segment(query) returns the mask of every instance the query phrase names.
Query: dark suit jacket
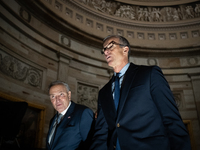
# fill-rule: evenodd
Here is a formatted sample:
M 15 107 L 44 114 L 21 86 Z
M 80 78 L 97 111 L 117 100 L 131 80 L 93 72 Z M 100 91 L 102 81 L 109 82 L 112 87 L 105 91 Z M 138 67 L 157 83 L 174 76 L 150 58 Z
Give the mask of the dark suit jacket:
M 46 146 L 47 150 L 71 150 L 80 149 L 85 150 L 89 144 L 90 140 L 91 140 L 89 136 L 90 136 L 91 127 L 94 119 L 94 115 L 93 111 L 85 106 L 73 103 L 72 101 L 70 106 L 61 122 L 57 127 L 53 141 L 50 146 L 48 143 L 49 134 L 51 130 L 57 114 L 53 117 L 50 123 L 50 126 L 48 134 L 46 140 Z
M 183 123 L 172 94 L 168 84 L 159 67 L 155 66 L 138 66 L 131 63 L 125 74 L 121 89 L 121 93 L 118 111 L 115 110 L 111 88 L 113 78 L 100 90 L 98 100 L 98 115 L 95 126 L 95 132 L 91 149 L 100 150 L 107 150 L 105 149 L 113 150 L 115 146 L 117 136 L 122 150 L 190 150 L 190 142 L 188 133 Z

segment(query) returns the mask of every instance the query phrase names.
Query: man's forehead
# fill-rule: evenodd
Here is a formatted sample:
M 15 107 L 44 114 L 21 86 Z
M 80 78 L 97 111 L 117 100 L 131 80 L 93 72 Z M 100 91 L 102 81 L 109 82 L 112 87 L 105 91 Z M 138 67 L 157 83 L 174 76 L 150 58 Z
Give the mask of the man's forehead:
M 111 38 L 106 39 L 106 41 L 104 41 L 103 46 L 105 46 L 109 44 L 109 43 L 113 41 L 118 42 L 119 42 L 119 39 L 115 37 L 111 37 Z
M 51 91 L 50 90 L 49 95 L 53 95 L 58 93 L 62 93 L 66 91 L 62 90 L 53 90 L 55 91 Z
M 63 92 L 67 91 L 67 90 L 65 86 L 61 84 L 56 84 L 58 85 L 54 85 L 50 88 L 49 92 Z

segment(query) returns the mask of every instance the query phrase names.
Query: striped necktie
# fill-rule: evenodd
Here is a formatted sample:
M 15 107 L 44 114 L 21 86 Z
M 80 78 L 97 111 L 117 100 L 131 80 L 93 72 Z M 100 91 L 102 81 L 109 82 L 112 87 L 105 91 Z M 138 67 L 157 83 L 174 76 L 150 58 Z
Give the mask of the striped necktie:
M 114 100 L 116 111 L 118 108 L 118 107 L 120 96 L 120 87 L 119 78 L 120 80 L 119 75 L 121 73 L 117 73 L 115 77 L 115 87 Z M 119 141 L 117 137 L 116 148 L 115 150 L 121 150 L 119 143 Z
M 53 125 L 53 127 L 50 133 L 48 143 L 49 141 L 49 145 L 51 143 L 55 132 L 56 127 L 60 122 L 63 115 L 59 113 L 57 116 L 57 117 Z
M 115 91 L 114 96 L 114 102 L 116 110 L 117 110 L 119 102 L 120 96 L 120 89 L 119 78 L 119 74 L 121 73 L 117 73 L 115 77 L 115 89 L 114 93 Z

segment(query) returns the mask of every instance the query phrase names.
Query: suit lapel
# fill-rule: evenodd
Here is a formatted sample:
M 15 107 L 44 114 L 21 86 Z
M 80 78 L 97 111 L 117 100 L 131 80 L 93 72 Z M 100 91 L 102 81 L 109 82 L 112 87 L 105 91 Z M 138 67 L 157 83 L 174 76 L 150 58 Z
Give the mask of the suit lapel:
M 49 136 L 53 127 L 53 125 L 57 116 L 57 114 L 55 115 L 54 116 L 51 123 L 48 133 L 46 141 L 48 146 L 51 147 L 53 142 L 52 141 L 50 145 L 48 141 L 49 140 Z M 49 147 L 49 149 L 50 149 L 50 148 Z
M 135 76 L 137 72 L 137 68 L 139 67 L 136 66 L 132 63 L 131 63 L 125 74 L 123 84 L 122 82 L 121 93 L 118 109 L 118 116 L 120 116 L 120 114 L 123 108 L 129 92 L 131 86 L 133 81 L 134 81 Z
M 104 114 L 106 114 L 106 117 L 105 115 L 108 124 L 111 125 L 115 125 L 115 120 L 117 116 L 119 117 L 124 105 L 126 100 L 132 83 L 136 74 L 137 70 L 137 66 L 132 63 L 131 63 L 128 69 L 125 74 L 123 83 L 122 84 L 120 100 L 118 110 L 117 112 L 114 105 L 114 102 L 112 92 L 112 83 L 114 79 L 114 75 L 112 78 L 104 87 L 99 95 L 100 96 L 99 98 L 101 101 L 101 103 Z
M 105 90 L 101 92 L 105 94 L 101 95 L 103 96 L 102 99 L 102 101 L 105 106 L 103 106 L 107 109 L 111 109 L 109 108 L 115 109 L 114 104 L 114 102 L 107 99 L 112 99 L 113 101 L 113 97 L 112 93 L 113 95 L 112 88 L 112 83 L 114 79 L 114 75 L 112 78 L 105 87 L 104 89 Z
M 60 123 L 57 127 L 56 131 L 55 136 L 52 143 L 53 143 L 52 146 L 52 148 L 54 144 L 58 142 L 55 141 L 57 141 L 59 136 L 61 135 L 63 130 L 69 122 L 73 116 L 74 109 L 75 107 L 75 103 L 71 101 L 71 104 L 69 108 L 64 116 L 64 117 Z
M 102 90 L 99 95 L 100 96 L 99 99 L 100 100 L 102 101 L 100 102 L 102 106 L 101 106 L 103 110 L 104 114 L 106 114 L 107 122 L 111 122 L 114 120 L 110 119 L 111 118 L 115 119 L 114 118 L 115 115 L 116 117 L 116 109 L 115 109 L 113 97 L 112 92 L 112 83 L 114 79 L 114 75 L 111 80 L 103 87 L 105 88 L 102 88 Z

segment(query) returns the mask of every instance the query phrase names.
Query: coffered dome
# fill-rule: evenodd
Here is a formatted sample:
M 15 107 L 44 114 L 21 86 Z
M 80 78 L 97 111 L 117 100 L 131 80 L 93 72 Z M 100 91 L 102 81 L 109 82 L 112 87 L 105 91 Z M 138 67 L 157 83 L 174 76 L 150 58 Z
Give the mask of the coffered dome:
M 64 34 L 87 44 L 92 45 L 98 48 L 101 48 L 101 42 L 104 37 L 111 34 L 116 34 L 124 36 L 130 41 L 131 49 L 134 53 L 134 55 L 176 55 L 194 55 L 199 54 L 200 44 L 200 2 L 195 0 L 191 1 L 187 0 L 178 1 L 154 0 L 131 0 L 122 1 L 120 0 L 116 1 L 94 0 L 75 0 L 71 1 L 67 0 L 52 0 L 28 1 L 18 0 L 19 3 L 23 4 L 25 9 L 37 16 L 57 30 L 59 30 Z
M 122 3 L 137 5 L 150 6 L 169 6 L 178 5 L 194 2 L 198 0 L 115 0 Z

